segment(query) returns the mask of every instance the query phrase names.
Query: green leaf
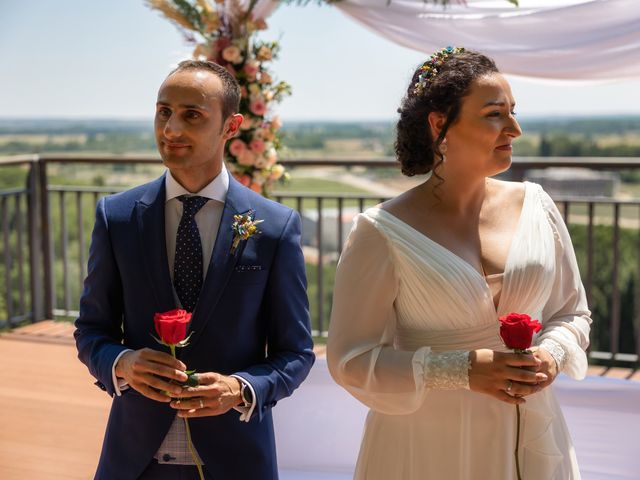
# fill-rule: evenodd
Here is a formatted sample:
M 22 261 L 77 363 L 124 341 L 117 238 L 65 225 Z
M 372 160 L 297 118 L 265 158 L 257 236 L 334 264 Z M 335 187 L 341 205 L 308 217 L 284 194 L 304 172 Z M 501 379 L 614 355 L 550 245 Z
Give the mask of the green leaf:
M 183 387 L 197 387 L 199 384 L 194 370 L 190 371 L 188 371 L 184 372 L 188 375 L 188 379 L 184 382 L 182 384 Z

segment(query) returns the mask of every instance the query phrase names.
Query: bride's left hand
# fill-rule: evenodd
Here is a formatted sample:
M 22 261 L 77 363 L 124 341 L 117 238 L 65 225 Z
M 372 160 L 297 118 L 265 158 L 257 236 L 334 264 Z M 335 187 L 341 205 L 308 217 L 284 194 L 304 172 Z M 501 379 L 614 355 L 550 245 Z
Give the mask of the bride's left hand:
M 547 375 L 547 380 L 538 384 L 543 389 L 549 386 L 555 379 L 558 374 L 556 362 L 552 355 L 543 348 L 536 347 L 532 347 L 533 356 L 541 361 L 537 371 Z

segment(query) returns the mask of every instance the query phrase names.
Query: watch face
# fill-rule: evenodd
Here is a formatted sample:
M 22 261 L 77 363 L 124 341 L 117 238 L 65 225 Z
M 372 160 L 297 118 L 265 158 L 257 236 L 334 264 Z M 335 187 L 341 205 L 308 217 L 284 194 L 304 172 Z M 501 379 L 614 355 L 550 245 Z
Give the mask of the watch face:
M 244 403 L 248 405 L 253 403 L 253 398 L 251 390 L 244 382 L 242 385 L 241 394 L 241 396 L 244 402 Z

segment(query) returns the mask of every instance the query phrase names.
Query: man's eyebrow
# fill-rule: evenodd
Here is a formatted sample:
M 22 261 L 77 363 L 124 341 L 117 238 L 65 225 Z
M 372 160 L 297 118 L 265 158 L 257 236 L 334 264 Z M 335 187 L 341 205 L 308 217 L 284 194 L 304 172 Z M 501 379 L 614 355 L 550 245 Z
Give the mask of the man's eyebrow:
M 196 104 L 179 104 L 178 106 L 182 108 L 189 109 L 195 109 L 206 110 L 208 109 L 204 106 Z M 157 101 L 155 105 L 170 106 L 170 104 L 166 102 L 161 101 Z

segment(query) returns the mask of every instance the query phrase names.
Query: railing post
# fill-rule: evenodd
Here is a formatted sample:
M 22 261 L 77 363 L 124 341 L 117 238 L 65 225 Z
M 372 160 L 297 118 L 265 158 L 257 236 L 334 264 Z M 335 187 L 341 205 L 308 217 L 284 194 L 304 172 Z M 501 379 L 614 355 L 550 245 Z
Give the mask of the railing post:
M 319 335 L 323 336 L 324 330 L 324 270 L 323 257 L 324 253 L 323 248 L 323 229 L 322 206 L 322 197 L 316 197 L 317 205 L 318 220 L 317 225 L 317 256 L 317 301 L 318 327 Z
M 620 298 L 618 273 L 619 267 L 619 244 L 620 228 L 619 224 L 620 218 L 620 203 L 614 203 L 613 222 L 613 254 L 612 279 L 611 307 L 610 334 L 610 349 L 612 356 L 610 366 L 614 365 L 615 355 L 619 352 L 620 338 Z
M 50 211 L 48 188 L 47 164 L 45 159 L 39 159 L 40 166 L 39 171 L 40 214 L 40 222 L 43 258 L 44 300 L 44 317 L 48 319 L 53 319 L 53 306 L 54 302 L 53 293 L 53 245 L 52 241 Z
M 40 165 L 40 160 L 36 157 L 30 165 L 27 180 L 27 202 L 28 224 L 29 269 L 30 275 L 30 292 L 32 316 L 31 321 L 33 322 L 45 319 L 44 308 L 42 258 L 42 243 L 40 223 L 40 193 L 39 189 Z

